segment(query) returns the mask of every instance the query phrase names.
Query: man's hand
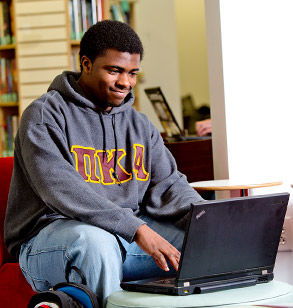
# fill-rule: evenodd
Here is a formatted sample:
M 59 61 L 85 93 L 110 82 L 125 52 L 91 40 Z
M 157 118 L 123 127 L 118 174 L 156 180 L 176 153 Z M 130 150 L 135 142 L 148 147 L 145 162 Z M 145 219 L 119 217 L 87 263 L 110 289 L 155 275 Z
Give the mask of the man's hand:
M 138 246 L 152 257 L 156 263 L 161 269 L 165 271 L 169 271 L 168 265 L 166 259 L 167 259 L 177 272 L 180 258 L 180 252 L 166 240 L 157 233 L 150 228 L 145 224 L 140 226 L 137 231 L 134 239 Z

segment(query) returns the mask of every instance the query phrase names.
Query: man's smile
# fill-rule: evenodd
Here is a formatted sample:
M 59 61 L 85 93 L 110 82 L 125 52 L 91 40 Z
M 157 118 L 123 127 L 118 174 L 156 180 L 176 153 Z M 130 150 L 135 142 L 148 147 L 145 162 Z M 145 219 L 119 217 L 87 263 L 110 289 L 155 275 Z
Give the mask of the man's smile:
M 113 94 L 115 96 L 118 98 L 125 98 L 130 91 L 131 90 L 117 90 L 110 88 L 110 90 Z

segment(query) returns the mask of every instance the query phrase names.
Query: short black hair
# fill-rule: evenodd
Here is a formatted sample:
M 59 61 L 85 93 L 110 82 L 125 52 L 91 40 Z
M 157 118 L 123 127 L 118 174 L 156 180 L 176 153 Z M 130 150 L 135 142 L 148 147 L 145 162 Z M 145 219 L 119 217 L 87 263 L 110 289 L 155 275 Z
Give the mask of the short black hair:
M 105 20 L 95 24 L 88 29 L 83 36 L 80 43 L 80 51 L 79 53 L 81 61 L 82 56 L 86 56 L 93 62 L 97 57 L 105 55 L 107 49 L 115 49 L 121 52 L 127 52 L 131 54 L 140 54 L 140 60 L 142 60 L 144 51 L 143 46 L 139 37 L 135 31 L 127 24 L 122 22 L 109 20 Z

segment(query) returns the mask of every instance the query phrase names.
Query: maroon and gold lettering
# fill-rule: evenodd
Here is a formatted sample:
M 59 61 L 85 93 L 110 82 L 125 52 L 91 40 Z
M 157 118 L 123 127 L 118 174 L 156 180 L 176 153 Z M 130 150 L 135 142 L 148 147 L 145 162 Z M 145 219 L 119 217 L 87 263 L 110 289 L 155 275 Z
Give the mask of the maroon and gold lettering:
M 71 152 L 75 153 L 76 169 L 81 175 L 85 180 L 87 182 L 101 183 L 100 182 L 100 180 L 96 173 L 96 163 L 95 154 L 96 150 L 92 148 L 88 147 L 84 147 L 75 145 L 71 147 Z M 88 161 L 87 163 L 87 159 L 88 157 Z
M 137 180 L 143 181 L 147 181 L 149 176 L 149 173 L 145 171 L 144 164 L 143 165 L 144 151 L 144 146 L 139 144 L 134 144 L 133 146 L 135 150 L 133 168 L 133 170 L 135 174 Z
M 115 153 L 116 149 L 114 149 L 110 151 L 108 149 L 108 155 L 105 155 L 105 151 L 101 150 L 96 150 L 96 155 L 99 159 L 100 172 L 101 176 L 101 182 L 105 185 L 112 185 L 117 183 L 118 182 L 113 176 L 114 169 Z M 126 155 L 125 150 L 121 149 L 118 150 L 118 155 L 116 171 L 118 178 L 121 183 L 128 181 L 132 179 L 132 174 L 127 172 L 123 168 L 120 163 L 120 160 Z
M 128 181 L 132 179 L 132 173 L 129 173 L 122 167 L 120 162 L 122 158 L 126 156 L 126 153 L 124 149 L 118 149 L 116 172 L 118 179 L 115 178 L 113 174 L 114 173 L 115 155 L 116 151 L 115 149 L 107 150 L 107 156 L 105 151 L 83 146 L 73 145 L 71 150 L 75 155 L 75 164 L 77 172 L 83 177 L 86 182 L 101 183 L 105 185 L 112 185 Z M 144 162 L 144 146 L 139 144 L 133 144 L 134 151 L 133 170 L 136 180 L 143 181 L 147 181 L 149 177 L 149 173 L 145 171 Z M 98 169 L 100 172 L 100 178 L 97 173 Z

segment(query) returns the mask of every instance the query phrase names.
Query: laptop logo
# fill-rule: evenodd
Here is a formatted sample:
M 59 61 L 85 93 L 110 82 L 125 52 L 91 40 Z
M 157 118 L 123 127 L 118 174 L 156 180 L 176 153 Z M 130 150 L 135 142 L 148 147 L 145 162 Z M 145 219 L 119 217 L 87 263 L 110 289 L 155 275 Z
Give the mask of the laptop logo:
M 205 210 L 203 210 L 198 214 L 197 213 L 196 218 L 197 220 L 205 214 L 206 214 Z

